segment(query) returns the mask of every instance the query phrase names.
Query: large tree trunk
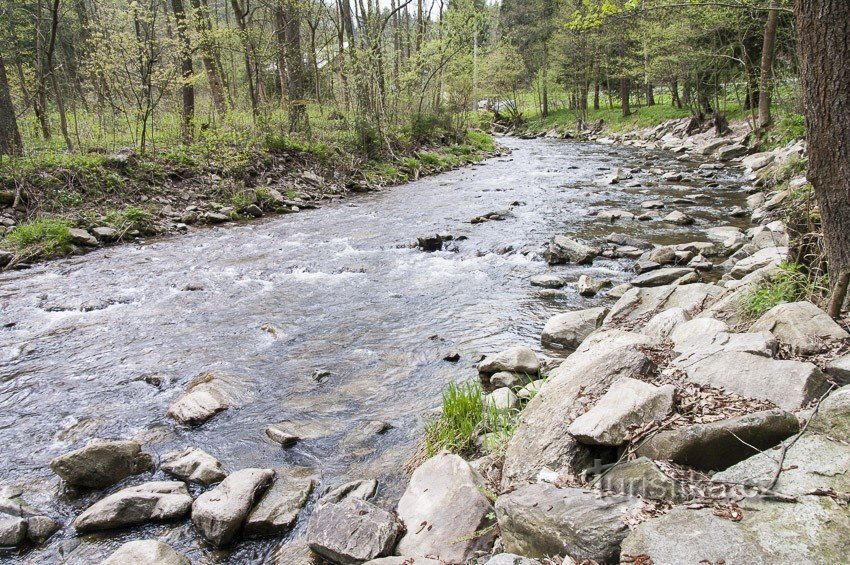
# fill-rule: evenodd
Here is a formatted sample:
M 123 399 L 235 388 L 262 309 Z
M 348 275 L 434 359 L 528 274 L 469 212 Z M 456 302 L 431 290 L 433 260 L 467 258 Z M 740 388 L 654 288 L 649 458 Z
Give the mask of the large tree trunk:
M 201 59 L 209 84 L 214 107 L 221 116 L 227 112 L 227 105 L 225 93 L 225 83 L 223 79 L 223 73 L 220 66 L 217 62 L 212 34 L 212 28 L 206 7 L 201 4 L 200 0 L 189 0 L 193 8 L 195 28 L 200 36 L 200 43 Z
M 58 29 L 60 0 L 53 0 L 50 11 L 51 15 L 51 26 L 48 47 L 46 56 L 47 68 L 60 119 L 60 129 L 66 144 L 68 151 L 74 151 L 74 146 L 69 134 L 63 94 L 60 88 L 56 71 L 55 71 L 53 62 Z
M 0 155 L 4 154 L 16 156 L 21 155 L 23 147 L 17 123 L 15 111 L 12 103 L 5 65 L 1 51 L 0 54 Z
M 846 290 L 846 275 L 850 270 L 850 106 L 847 101 L 850 97 L 850 26 L 850 4 L 845 0 L 795 0 L 795 12 L 802 67 L 801 75 L 806 122 L 809 157 L 808 178 L 813 186 L 820 210 L 830 278 L 835 286 L 829 310 L 830 315 L 836 317 L 840 312 Z
M 761 63 L 761 72 L 759 90 L 759 105 L 758 128 L 763 135 L 772 125 L 771 106 L 771 96 L 776 37 L 779 13 L 778 8 L 780 0 L 771 0 L 770 9 L 765 27 Z
M 620 93 L 622 109 L 622 116 L 627 117 L 631 115 L 630 104 L 630 81 L 628 77 L 621 77 L 620 80 Z
M 181 97 L 182 101 L 181 116 L 181 137 L 184 143 L 189 143 L 193 140 L 194 130 L 195 95 L 192 82 L 193 72 L 192 48 L 188 34 L 187 18 L 182 0 L 170 0 L 175 17 L 178 36 L 181 46 Z

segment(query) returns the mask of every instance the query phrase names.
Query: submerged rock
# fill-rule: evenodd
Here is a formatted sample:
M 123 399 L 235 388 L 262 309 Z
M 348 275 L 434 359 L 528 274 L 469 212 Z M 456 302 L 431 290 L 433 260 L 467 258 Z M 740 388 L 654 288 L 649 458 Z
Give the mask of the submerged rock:
M 178 553 L 167 544 L 156 540 L 137 540 L 126 543 L 101 563 L 104 565 L 190 565 L 190 561 L 185 556 Z
M 317 553 L 334 563 L 345 565 L 362 563 L 391 553 L 398 533 L 398 526 L 394 515 L 368 502 L 354 498 L 350 498 L 339 503 L 330 503 L 319 505 L 314 511 L 309 520 L 307 532 L 307 541 L 310 548 Z
M 0 548 L 7 547 L 16 547 L 22 544 L 26 538 L 27 528 L 27 522 L 19 517 L 4 516 L 0 513 Z
M 550 265 L 555 264 L 573 263 L 580 264 L 587 264 L 592 263 L 593 259 L 599 254 L 598 250 L 576 240 L 560 235 L 556 235 L 544 253 L 544 257 Z
M 191 507 L 192 499 L 184 483 L 176 481 L 159 481 L 126 488 L 106 497 L 90 507 L 74 521 L 74 527 L 81 532 L 87 532 L 133 526 L 151 522 L 172 520 L 185 516 Z
M 53 459 L 50 464 L 51 469 L 70 485 L 94 488 L 105 488 L 115 484 L 128 476 L 148 471 L 153 466 L 150 454 L 141 451 L 141 446 L 137 441 L 94 440 L 86 446 Z
M 211 455 L 199 449 L 192 447 L 188 447 L 184 450 L 167 453 L 163 458 L 162 469 L 166 472 L 185 480 L 207 485 L 223 480 L 226 476 L 220 462 Z
M 247 468 L 232 473 L 215 488 L 199 496 L 192 505 L 192 521 L 205 538 L 214 545 L 221 547 L 231 543 L 241 528 L 256 499 L 274 479 L 275 473 L 272 469 Z
M 168 415 L 183 424 L 202 424 L 220 412 L 226 410 L 234 404 L 235 400 L 234 388 L 236 385 L 233 378 L 211 373 L 204 373 L 194 378 L 188 383 L 184 393 L 169 407 Z
M 429 459 L 414 472 L 407 488 L 398 505 L 398 515 L 406 527 L 406 532 L 398 544 L 397 553 L 417 557 L 432 556 L 449 563 L 462 563 L 474 555 L 477 550 L 488 550 L 492 544 L 494 534 L 474 535 L 491 524 L 488 515 L 494 509 L 486 494 L 484 480 L 466 461 L 454 454 L 443 453 Z
M 43 543 L 51 537 L 55 533 L 61 529 L 61 525 L 55 520 L 47 516 L 39 515 L 27 518 L 27 539 L 31 542 L 38 545 Z
M 639 500 L 619 495 L 605 496 L 584 489 L 566 488 L 560 489 L 548 483 L 537 483 L 519 487 L 515 490 L 499 497 L 496 503 L 496 514 L 505 550 L 530 557 L 568 556 L 577 561 L 591 560 L 601 563 L 618 563 L 620 544 L 629 532 L 622 514 L 637 504 Z

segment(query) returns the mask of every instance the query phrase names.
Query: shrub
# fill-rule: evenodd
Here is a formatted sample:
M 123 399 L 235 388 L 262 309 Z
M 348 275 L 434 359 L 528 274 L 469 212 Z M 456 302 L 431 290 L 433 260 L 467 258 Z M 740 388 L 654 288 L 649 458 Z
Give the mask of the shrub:
M 49 256 L 69 252 L 71 248 L 71 238 L 69 222 L 63 220 L 48 218 L 40 218 L 15 227 L 10 233 L 5 236 L 5 242 L 15 250 L 24 253 Z
M 742 298 L 740 305 L 744 316 L 749 319 L 756 319 L 775 306 L 781 303 L 813 299 L 824 289 L 828 289 L 828 282 L 825 276 L 813 278 L 806 273 L 801 265 L 794 263 L 781 263 L 779 272 L 770 279 L 759 284 Z

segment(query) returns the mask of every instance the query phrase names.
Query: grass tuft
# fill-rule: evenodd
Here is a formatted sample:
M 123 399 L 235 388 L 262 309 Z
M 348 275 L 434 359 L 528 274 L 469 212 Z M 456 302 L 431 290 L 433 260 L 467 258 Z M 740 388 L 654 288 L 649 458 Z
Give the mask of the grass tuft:
M 812 279 L 799 264 L 786 262 L 779 265 L 780 271 L 770 279 L 759 284 L 742 298 L 740 305 L 744 316 L 751 320 L 757 319 L 769 310 L 781 303 L 811 300 L 819 295 L 823 289 L 829 289 L 827 276 Z
M 40 218 L 17 226 L 5 236 L 4 241 L 5 246 L 9 247 L 21 255 L 35 255 L 52 256 L 70 252 L 72 249 L 70 229 L 70 224 L 64 220 L 49 218 Z

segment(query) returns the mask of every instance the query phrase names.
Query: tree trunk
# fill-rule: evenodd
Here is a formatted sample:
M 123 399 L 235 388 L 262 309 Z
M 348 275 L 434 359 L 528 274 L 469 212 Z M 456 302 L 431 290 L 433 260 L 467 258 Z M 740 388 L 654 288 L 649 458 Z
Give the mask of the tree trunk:
M 600 83 L 597 79 L 594 83 L 594 87 L 593 110 L 600 110 Z
M 224 83 L 220 66 L 216 63 L 215 51 L 211 35 L 212 29 L 206 7 L 201 5 L 200 0 L 190 0 L 193 9 L 195 29 L 200 36 L 200 44 L 201 58 L 210 88 L 213 104 L 216 110 L 221 116 L 227 112 L 227 106 Z
M 680 109 L 682 108 L 682 103 L 679 95 L 678 80 L 674 78 L 671 83 L 670 90 L 671 88 L 671 105 Z
M 36 36 L 35 47 L 36 92 L 33 107 L 38 121 L 41 127 L 43 138 L 48 141 L 51 137 L 51 131 L 50 124 L 47 114 L 47 102 L 46 91 L 47 87 L 48 73 L 45 68 L 45 60 L 43 42 L 44 35 L 41 27 L 43 7 L 41 0 L 38 0 L 36 7 L 36 17 L 35 34 Z
M 252 115 L 256 118 L 259 113 L 259 94 L 255 82 L 255 58 L 253 55 L 253 46 L 248 35 L 246 16 L 238 0 L 231 0 L 231 5 L 236 21 L 244 51 L 243 55 L 246 75 L 246 83 L 248 88 L 252 111 Z
M 809 155 L 808 179 L 812 183 L 820 209 L 824 241 L 830 278 L 834 285 L 830 314 L 836 317 L 844 301 L 846 290 L 846 275 L 850 270 L 850 106 L 846 103 L 850 96 L 850 43 L 848 39 L 848 23 L 850 19 L 850 4 L 845 0 L 795 0 L 795 12 L 802 70 L 801 76 Z
M 759 108 L 758 127 L 762 135 L 770 128 L 772 120 L 771 111 L 771 96 L 776 36 L 779 13 L 779 0 L 771 0 L 770 9 L 765 27 L 761 64 L 761 72 L 759 90 Z
M 5 65 L 1 51 L 0 54 L 0 155 L 5 154 L 15 156 L 21 155 L 23 147 L 17 123 L 16 114 L 12 103 Z
M 628 77 L 622 77 L 620 80 L 620 93 L 622 109 L 622 116 L 627 117 L 631 115 L 630 104 L 630 86 Z
M 181 47 L 181 97 L 182 101 L 181 116 L 181 137 L 184 143 L 191 143 L 194 135 L 195 94 L 192 79 L 194 73 L 193 68 L 192 49 L 188 33 L 187 20 L 182 0 L 170 0 L 175 17 L 178 36 Z
M 54 0 L 51 9 L 51 29 L 46 57 L 47 67 L 47 71 L 49 75 L 60 119 L 60 129 L 66 144 L 68 151 L 74 151 L 74 146 L 69 134 L 66 113 L 64 104 L 63 95 L 59 86 L 58 78 L 54 68 L 53 61 L 58 30 L 60 0 Z

